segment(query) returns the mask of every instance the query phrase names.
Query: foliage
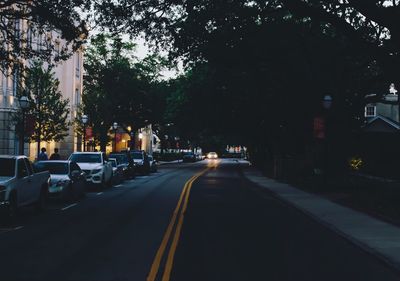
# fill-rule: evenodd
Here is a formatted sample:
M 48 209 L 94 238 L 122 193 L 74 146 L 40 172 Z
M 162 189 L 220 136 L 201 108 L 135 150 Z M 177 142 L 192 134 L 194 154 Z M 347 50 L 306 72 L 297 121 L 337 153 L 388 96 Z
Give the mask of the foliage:
M 158 96 L 163 90 L 163 83 L 158 80 L 158 73 L 165 63 L 163 59 L 155 55 L 151 55 L 140 61 L 134 55 L 135 45 L 124 41 L 120 37 L 103 34 L 99 34 L 91 40 L 91 44 L 87 51 L 85 63 L 86 76 L 84 82 L 83 105 L 82 111 L 89 116 L 89 126 L 92 126 L 95 137 L 103 151 L 109 140 L 108 133 L 113 123 L 117 122 L 125 131 L 129 126 L 134 129 L 140 128 L 161 118 L 159 111 L 163 104 Z
M 90 8 L 90 1 L 74 0 L 44 0 L 24 1 L 6 0 L 1 2 L 0 7 L 0 34 L 2 39 L 0 41 L 0 58 L 3 70 L 23 64 L 24 60 L 36 59 L 49 62 L 64 59 L 83 44 L 88 33 L 87 27 L 84 18 L 83 13 L 78 11 L 86 10 Z M 63 47 L 59 53 L 55 51 L 57 47 L 59 38 L 63 40 Z M 35 43 L 41 41 L 41 45 L 39 49 Z M 29 24 L 29 28 L 23 28 L 27 21 Z M 51 31 L 57 31 L 56 35 L 51 33 Z
M 48 67 L 44 67 L 43 63 L 35 60 L 27 70 L 25 84 L 25 91 L 19 92 L 18 96 L 27 95 L 31 102 L 30 106 L 26 111 L 26 115 L 31 116 L 35 122 L 34 131 L 31 139 L 39 144 L 41 140 L 47 142 L 54 141 L 59 141 L 68 135 L 68 128 L 69 124 L 68 120 L 69 110 L 69 100 L 62 100 L 62 95 L 58 88 L 59 86 L 59 82 L 54 76 L 52 68 Z M 20 115 L 15 118 L 19 119 Z

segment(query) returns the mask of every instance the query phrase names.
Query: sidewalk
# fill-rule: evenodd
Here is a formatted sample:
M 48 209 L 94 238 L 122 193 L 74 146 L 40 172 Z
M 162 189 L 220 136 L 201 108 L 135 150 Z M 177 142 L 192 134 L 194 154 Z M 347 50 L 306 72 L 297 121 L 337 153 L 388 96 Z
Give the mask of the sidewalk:
M 378 257 L 390 265 L 400 270 L 400 227 L 395 226 L 371 217 L 367 215 L 332 202 L 319 196 L 305 192 L 287 184 L 281 183 L 265 177 L 256 169 L 250 167 L 244 171 L 244 175 L 251 181 L 272 192 L 279 198 L 285 202 L 290 204 L 319 222 L 352 242 L 368 252 Z
M 173 161 L 158 161 L 158 165 L 173 164 L 180 163 L 183 161 L 181 160 L 175 160 Z

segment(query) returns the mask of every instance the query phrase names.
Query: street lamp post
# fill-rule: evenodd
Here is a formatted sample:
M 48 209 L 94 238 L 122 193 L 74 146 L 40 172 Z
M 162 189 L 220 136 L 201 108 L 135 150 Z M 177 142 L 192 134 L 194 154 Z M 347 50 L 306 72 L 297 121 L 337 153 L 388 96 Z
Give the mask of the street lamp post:
M 20 128 L 19 139 L 19 155 L 24 155 L 24 142 L 25 120 L 25 112 L 26 110 L 29 106 L 29 100 L 27 96 L 25 95 L 23 96 L 21 96 L 18 101 L 21 109 L 22 111 L 22 120 Z
M 116 152 L 117 140 L 117 133 L 118 123 L 116 122 L 114 122 L 112 128 L 113 126 L 114 132 L 114 147 L 113 151 Z
M 333 100 L 332 96 L 328 95 L 325 95 L 323 99 L 322 104 L 326 112 L 325 115 L 325 162 L 325 170 L 323 174 L 324 176 L 324 182 L 327 183 L 327 178 L 329 162 L 329 140 L 330 142 L 329 134 L 327 130 L 328 124 L 328 112 L 332 106 Z
M 135 134 L 133 130 L 130 132 L 130 150 L 134 150 L 134 140 Z
M 83 115 L 82 117 L 83 129 L 83 150 L 85 153 L 86 149 L 86 125 L 88 121 L 88 117 L 87 115 Z

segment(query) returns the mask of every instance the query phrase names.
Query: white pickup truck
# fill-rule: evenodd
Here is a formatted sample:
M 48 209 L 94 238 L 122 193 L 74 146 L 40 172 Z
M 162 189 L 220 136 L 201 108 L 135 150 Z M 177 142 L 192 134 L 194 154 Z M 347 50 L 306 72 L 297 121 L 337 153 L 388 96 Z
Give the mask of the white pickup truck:
M 9 217 L 15 216 L 18 208 L 26 205 L 35 204 L 38 210 L 43 209 L 46 203 L 50 178 L 49 172 L 45 172 L 35 173 L 33 170 L 32 165 L 26 156 L 0 155 L 0 207 L 5 208 Z
M 73 152 L 69 158 L 69 160 L 76 162 L 82 170 L 86 175 L 86 182 L 90 184 L 94 184 L 103 186 L 108 185 L 108 186 L 112 185 L 112 181 L 113 171 L 111 162 L 107 161 L 106 153 L 102 152 Z

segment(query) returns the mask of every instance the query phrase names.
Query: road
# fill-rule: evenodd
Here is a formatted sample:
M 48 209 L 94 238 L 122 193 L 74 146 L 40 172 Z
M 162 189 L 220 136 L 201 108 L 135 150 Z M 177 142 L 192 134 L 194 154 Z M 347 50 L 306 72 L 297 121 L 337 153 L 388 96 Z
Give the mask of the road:
M 400 280 L 400 275 L 395 271 L 293 208 L 279 201 L 272 195 L 252 184 L 241 173 L 248 165 L 229 160 L 208 160 L 191 164 L 177 164 L 161 166 L 158 173 L 132 180 L 102 191 L 90 191 L 85 199 L 73 204 L 52 202 L 44 213 L 36 213 L 30 208 L 23 209 L 14 225 L 0 227 L 0 280 L 161 280 L 191 281 L 300 280 Z

